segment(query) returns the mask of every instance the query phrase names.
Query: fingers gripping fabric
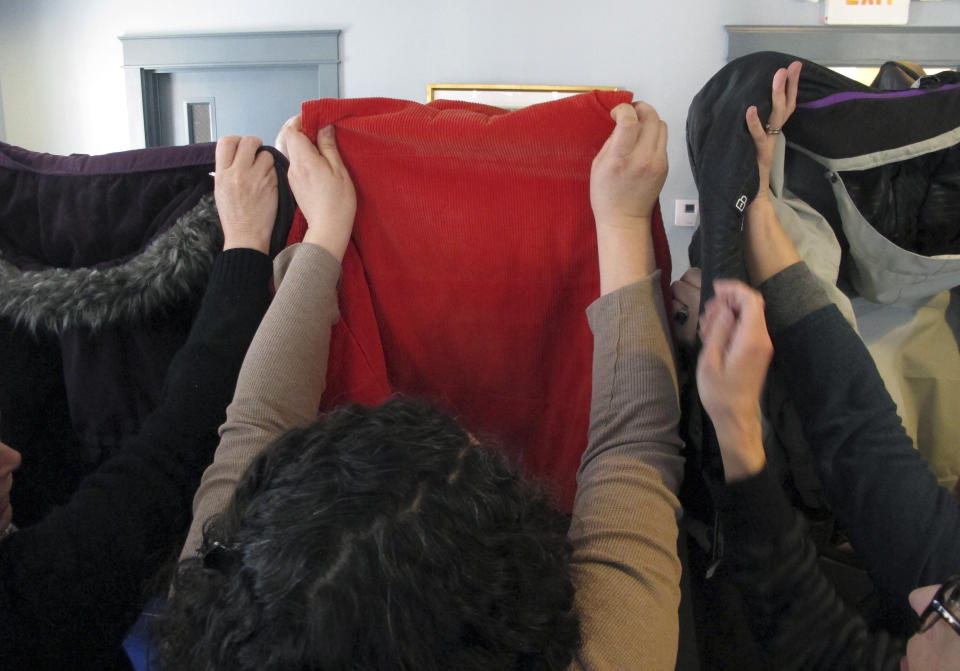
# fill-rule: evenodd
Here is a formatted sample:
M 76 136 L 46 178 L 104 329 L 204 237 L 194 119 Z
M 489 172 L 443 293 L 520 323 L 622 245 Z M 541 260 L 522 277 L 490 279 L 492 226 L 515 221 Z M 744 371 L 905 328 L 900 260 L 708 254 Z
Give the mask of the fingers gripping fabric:
M 302 128 L 312 138 L 325 125 L 334 124 L 339 147 L 359 194 L 357 220 L 343 266 L 340 321 L 333 330 L 325 408 L 350 401 L 377 403 L 394 391 L 430 398 L 448 407 L 474 433 L 495 436 L 508 450 L 516 453 L 529 472 L 554 484 L 560 503 L 569 509 L 575 489 L 575 474 L 587 436 L 590 390 L 592 339 L 583 310 L 599 293 L 595 228 L 589 201 L 590 163 L 614 127 L 609 109 L 632 98 L 628 91 L 592 93 L 510 112 L 493 107 L 442 100 L 426 105 L 390 99 L 321 100 L 304 103 Z M 653 225 L 657 260 L 667 288 L 670 276 L 669 253 L 658 208 Z M 307 226 L 298 212 L 288 243 L 301 241 Z
M 728 277 L 746 280 L 741 231 L 745 209 L 755 196 L 759 185 L 755 147 L 746 125 L 745 114 L 749 105 L 757 105 L 760 120 L 765 121 L 771 114 L 770 83 L 775 72 L 795 60 L 804 62 L 798 93 L 798 102 L 813 99 L 844 84 L 863 90 L 867 89 L 826 68 L 796 57 L 773 52 L 763 52 L 736 59 L 716 73 L 695 96 L 689 109 L 686 132 L 689 159 L 700 196 L 701 224 L 691 255 L 691 262 L 702 268 L 704 293 L 702 304 L 712 295 L 712 279 Z M 786 125 L 784 132 L 792 133 L 797 125 L 797 113 Z

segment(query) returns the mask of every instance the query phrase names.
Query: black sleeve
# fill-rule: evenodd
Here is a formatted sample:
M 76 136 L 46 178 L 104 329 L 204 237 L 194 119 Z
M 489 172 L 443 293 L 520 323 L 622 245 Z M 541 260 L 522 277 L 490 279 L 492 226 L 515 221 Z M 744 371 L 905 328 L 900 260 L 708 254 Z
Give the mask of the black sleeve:
M 904 597 L 918 586 L 940 583 L 960 568 L 960 505 L 950 492 L 940 485 L 903 427 L 894 404 L 865 345 L 833 304 L 816 310 L 772 335 L 777 365 L 783 371 L 829 501 L 866 568 L 877 583 L 893 593 Z
M 904 652 L 904 642 L 883 633 L 870 633 L 863 619 L 842 601 L 817 564 L 815 548 L 806 535 L 802 519 L 789 505 L 782 490 L 767 469 L 755 476 L 727 486 L 717 502 L 724 521 L 725 542 L 724 559 L 725 571 L 742 595 L 746 617 L 755 638 L 772 669 L 897 671 Z
M 233 249 L 218 256 L 197 317 L 188 338 L 171 363 L 159 405 L 145 421 L 134 445 L 110 460 L 84 480 L 67 505 L 52 512 L 38 524 L 22 529 L 0 545 L 0 656 L 5 668 L 96 668 L 95 659 L 115 656 L 126 634 L 147 601 L 143 586 L 176 551 L 190 522 L 192 496 L 218 442 L 217 429 L 224 419 L 244 354 L 269 303 L 270 258 L 250 249 Z

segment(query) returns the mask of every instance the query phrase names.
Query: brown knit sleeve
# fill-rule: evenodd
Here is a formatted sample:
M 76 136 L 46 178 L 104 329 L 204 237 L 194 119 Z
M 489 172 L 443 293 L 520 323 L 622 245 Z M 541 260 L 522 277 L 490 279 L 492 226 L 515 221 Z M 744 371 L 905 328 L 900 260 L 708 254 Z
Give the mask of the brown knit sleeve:
M 314 421 L 324 387 L 331 329 L 339 317 L 336 291 L 341 265 L 329 252 L 316 245 L 302 243 L 285 249 L 274 261 L 276 294 L 249 348 L 240 371 L 235 393 L 220 431 L 220 442 L 211 465 L 206 469 L 194 499 L 194 517 L 180 558 L 192 556 L 200 545 L 203 525 L 210 516 L 223 511 L 250 462 L 288 429 Z
M 584 640 L 571 669 L 674 669 L 677 651 L 681 567 L 677 555 L 679 503 L 676 497 L 683 471 L 682 443 L 678 436 L 679 408 L 675 364 L 667 329 L 658 273 L 596 300 L 586 311 L 594 334 L 593 384 L 590 431 L 578 476 L 578 486 L 569 536 L 574 548 L 572 572 Z

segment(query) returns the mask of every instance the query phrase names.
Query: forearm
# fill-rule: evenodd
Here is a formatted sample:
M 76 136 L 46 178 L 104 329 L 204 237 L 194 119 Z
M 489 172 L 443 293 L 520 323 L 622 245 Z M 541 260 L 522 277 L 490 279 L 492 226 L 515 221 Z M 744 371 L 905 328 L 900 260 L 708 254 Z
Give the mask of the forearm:
M 578 477 L 578 488 L 569 535 L 574 551 L 571 571 L 576 587 L 577 609 L 582 615 L 583 642 L 573 668 L 596 669 L 630 668 L 642 660 L 645 669 L 672 669 L 676 659 L 680 566 L 676 553 L 678 504 L 675 494 L 682 478 L 683 460 L 677 430 L 679 415 L 674 360 L 665 329 L 665 316 L 657 272 L 636 283 L 599 299 L 587 310 L 595 337 L 590 433 Z
M 659 271 L 654 271 L 642 279 L 597 300 L 588 308 L 587 313 L 594 336 L 593 377 L 588 442 L 578 475 L 582 478 L 595 461 L 612 450 L 629 444 L 637 454 L 660 453 L 677 456 L 682 445 L 678 435 L 679 410 L 676 368 L 659 281 Z M 671 488 L 679 487 L 679 471 L 668 470 Z
M 145 421 L 140 431 L 141 442 L 169 435 L 171 431 L 215 436 L 225 417 L 225 410 L 233 395 L 238 373 L 249 345 L 270 302 L 270 282 L 271 263 L 267 255 L 246 247 L 223 252 L 217 257 L 205 294 L 186 341 L 171 361 L 157 408 Z M 209 463 L 210 454 L 198 455 L 203 465 Z
M 759 414 L 759 407 L 748 416 L 720 419 L 712 417 L 723 464 L 725 482 L 730 483 L 748 478 L 763 470 L 766 464 L 766 457 L 762 439 L 762 430 Z
M 278 256 L 275 262 L 276 294 L 261 327 L 254 337 L 240 373 L 233 401 L 228 409 L 228 425 L 221 428 L 221 437 L 237 425 L 262 423 L 266 429 L 280 434 L 293 426 L 311 423 L 316 418 L 317 408 L 324 388 L 331 329 L 339 315 L 337 304 L 337 285 L 340 275 L 340 264 L 326 250 L 311 244 L 299 244 Z
M 784 374 L 829 501 L 873 578 L 885 589 L 902 596 L 918 586 L 942 582 L 955 568 L 960 552 L 960 508 L 950 492 L 940 486 L 903 427 L 894 405 L 867 349 L 833 305 L 816 310 L 789 327 L 774 334 L 777 366 Z
M 746 209 L 744 224 L 744 252 L 748 272 L 752 285 L 757 286 L 785 268 L 801 260 L 795 246 L 778 221 L 769 193 L 757 195 Z
M 818 566 L 815 548 L 806 536 L 802 520 L 791 508 L 782 490 L 769 471 L 764 469 L 753 476 L 725 487 L 718 502 L 725 534 L 724 569 L 741 593 L 748 621 L 756 639 L 773 668 L 833 669 L 838 668 L 876 669 L 898 669 L 904 643 L 882 634 L 869 634 L 863 619 L 843 603 Z
M 182 555 L 191 556 L 200 544 L 203 524 L 210 516 L 223 510 L 241 477 L 253 459 L 290 428 L 314 421 L 324 386 L 331 328 L 337 319 L 336 287 L 341 266 L 328 252 L 314 245 L 300 244 L 277 257 L 277 292 L 260 329 L 256 333 L 240 373 L 234 398 L 227 410 L 227 420 L 221 429 L 221 440 L 212 465 L 206 470 L 194 500 L 194 518 Z
M 775 348 L 775 362 L 788 385 L 828 499 L 871 575 L 884 589 L 902 596 L 918 586 L 940 582 L 948 576 L 960 555 L 960 509 L 949 491 L 941 488 L 903 428 L 896 409 L 865 345 L 836 309 L 804 263 L 796 263 L 759 286 L 766 300 L 767 318 Z
M 597 221 L 598 257 L 601 295 L 605 295 L 649 276 L 656 268 L 651 233 L 651 220 L 648 218 L 629 221 Z

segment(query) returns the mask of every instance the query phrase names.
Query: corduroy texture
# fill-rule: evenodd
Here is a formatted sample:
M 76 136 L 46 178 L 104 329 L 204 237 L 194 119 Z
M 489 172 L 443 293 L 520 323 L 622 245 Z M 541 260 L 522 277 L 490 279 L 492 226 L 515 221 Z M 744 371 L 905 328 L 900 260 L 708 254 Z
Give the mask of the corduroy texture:
M 320 100 L 303 103 L 302 127 L 311 138 L 325 125 L 335 124 L 339 148 L 357 188 L 358 210 L 354 234 L 343 263 L 341 321 L 334 327 L 324 408 L 350 401 L 377 403 L 394 391 L 427 397 L 451 409 L 474 433 L 493 434 L 511 450 L 518 450 L 528 471 L 556 485 L 559 503 L 569 509 L 575 489 L 575 474 L 587 437 L 592 339 L 582 311 L 599 293 L 595 228 L 589 201 L 590 162 L 614 128 L 609 109 L 632 98 L 629 92 L 595 92 L 510 112 L 498 108 L 442 100 L 426 105 L 391 99 Z M 669 253 L 658 207 L 654 219 L 654 239 L 665 292 L 671 279 Z M 288 242 L 302 241 L 307 225 L 298 212 Z

